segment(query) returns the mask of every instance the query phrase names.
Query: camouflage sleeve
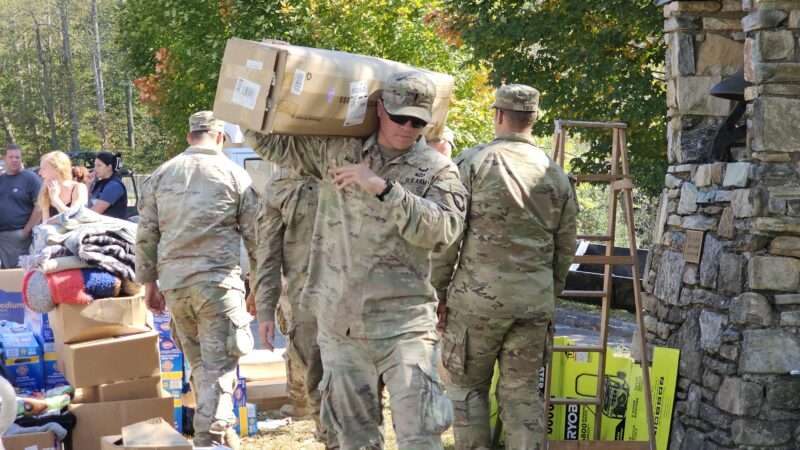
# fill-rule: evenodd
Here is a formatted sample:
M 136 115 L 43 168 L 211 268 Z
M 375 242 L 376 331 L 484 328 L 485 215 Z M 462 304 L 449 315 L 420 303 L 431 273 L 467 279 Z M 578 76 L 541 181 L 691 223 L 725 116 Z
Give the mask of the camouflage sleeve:
M 326 163 L 327 148 L 330 140 L 336 138 L 331 138 L 304 136 L 287 136 L 261 133 L 250 130 L 246 130 L 244 134 L 247 143 L 264 159 L 295 170 L 302 175 L 310 176 L 318 179 L 322 179 L 327 170 Z
M 282 283 L 281 279 L 283 255 L 283 237 L 285 229 L 280 210 L 269 204 L 267 200 L 271 197 L 268 193 L 262 202 L 258 220 L 258 237 L 256 283 L 256 303 L 257 315 L 259 322 L 266 321 L 274 321 L 276 308 L 282 292 Z
M 453 244 L 463 231 L 464 225 L 467 193 L 460 180 L 455 166 L 450 165 L 441 171 L 434 180 L 433 184 L 424 197 L 420 197 L 410 192 L 397 182 L 384 200 L 394 206 L 391 220 L 398 226 L 400 234 L 410 243 L 419 247 L 440 251 Z
M 567 275 L 575 253 L 577 228 L 576 221 L 578 209 L 573 189 L 569 188 L 569 194 L 565 201 L 562 209 L 559 227 L 554 236 L 554 240 L 555 244 L 553 266 L 554 290 L 555 295 L 559 296 L 564 289 Z
M 143 183 L 139 206 L 139 221 L 137 229 L 135 257 L 136 281 L 140 283 L 156 282 L 158 278 L 157 263 L 157 254 L 160 235 L 157 206 L 154 189 L 155 180 L 151 177 Z
M 255 269 L 256 265 L 257 243 L 258 214 L 259 206 L 259 196 L 252 184 L 241 193 L 241 199 L 237 216 L 239 227 L 248 256 L 251 270 L 249 276 L 250 286 L 255 286 Z

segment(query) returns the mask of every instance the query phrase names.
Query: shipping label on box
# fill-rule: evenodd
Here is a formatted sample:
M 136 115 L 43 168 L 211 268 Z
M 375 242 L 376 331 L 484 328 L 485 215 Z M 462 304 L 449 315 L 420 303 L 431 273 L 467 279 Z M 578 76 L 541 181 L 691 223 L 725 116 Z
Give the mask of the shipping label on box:
M 24 323 L 24 306 L 22 296 L 22 288 L 24 273 L 23 269 L 7 269 L 5 270 L 0 270 L 0 320 L 4 320 L 19 323 Z

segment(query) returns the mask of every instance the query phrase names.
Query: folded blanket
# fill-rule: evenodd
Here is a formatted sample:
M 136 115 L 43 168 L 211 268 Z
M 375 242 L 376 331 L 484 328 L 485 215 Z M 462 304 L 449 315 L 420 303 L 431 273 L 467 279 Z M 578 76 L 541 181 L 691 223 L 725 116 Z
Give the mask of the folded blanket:
M 41 265 L 40 270 L 45 273 L 51 273 L 77 269 L 90 268 L 90 266 L 79 258 L 75 256 L 63 256 L 48 259 L 42 262 Z
M 103 270 L 90 268 L 91 269 L 76 269 L 46 274 L 40 271 L 27 272 L 23 280 L 23 301 L 31 309 L 37 312 L 45 313 L 55 308 L 59 304 L 87 304 L 95 299 L 113 297 L 120 295 L 122 283 L 119 278 Z

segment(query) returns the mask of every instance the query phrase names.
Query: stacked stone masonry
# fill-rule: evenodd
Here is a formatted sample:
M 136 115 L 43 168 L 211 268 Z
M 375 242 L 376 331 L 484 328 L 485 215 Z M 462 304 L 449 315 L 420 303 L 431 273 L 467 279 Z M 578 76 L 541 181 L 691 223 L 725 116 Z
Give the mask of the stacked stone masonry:
M 656 238 L 645 272 L 647 337 L 652 344 L 681 348 L 678 389 L 670 443 L 670 450 L 721 449 L 800 449 L 800 377 L 790 375 L 791 370 L 800 370 L 800 0 L 721 0 L 713 1 L 672 1 L 664 6 L 668 121 L 668 169 L 660 202 Z M 735 105 L 730 101 L 709 96 L 709 91 L 716 83 L 742 69 L 751 85 L 745 90 L 747 139 L 731 151 L 731 161 L 714 161 L 710 146 L 718 128 Z M 686 251 L 691 229 L 702 232 L 702 250 L 699 264 Z

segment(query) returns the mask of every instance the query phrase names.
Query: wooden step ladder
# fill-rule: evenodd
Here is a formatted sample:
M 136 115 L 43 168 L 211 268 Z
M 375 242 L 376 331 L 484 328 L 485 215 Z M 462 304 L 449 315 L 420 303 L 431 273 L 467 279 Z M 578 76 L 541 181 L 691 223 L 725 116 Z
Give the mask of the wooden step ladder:
M 570 298 L 592 298 L 601 300 L 600 344 L 585 346 L 553 346 L 545 377 L 545 413 L 549 412 L 551 405 L 595 405 L 594 439 L 590 441 L 550 441 L 545 437 L 544 450 L 607 449 L 656 450 L 649 368 L 642 308 L 639 265 L 634 225 L 632 184 L 626 142 L 627 124 L 619 122 L 592 122 L 556 120 L 555 125 L 553 160 L 564 168 L 568 128 L 593 128 L 608 129 L 612 131 L 612 147 L 609 173 L 573 175 L 578 182 L 603 182 L 609 184 L 608 225 L 606 235 L 579 235 L 578 239 L 603 242 L 607 245 L 605 255 L 581 255 L 574 258 L 574 263 L 604 265 L 603 291 L 563 291 L 560 296 Z M 616 265 L 627 265 L 631 267 L 641 359 L 648 430 L 648 441 L 600 441 L 601 423 L 606 399 L 604 389 L 606 376 L 605 372 L 608 335 L 609 310 L 612 297 L 612 268 Z M 559 352 L 592 352 L 598 354 L 597 392 L 594 398 L 550 398 L 552 355 Z M 614 255 L 618 203 L 620 194 L 630 247 L 630 255 Z

